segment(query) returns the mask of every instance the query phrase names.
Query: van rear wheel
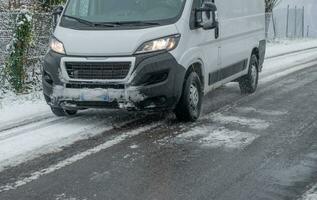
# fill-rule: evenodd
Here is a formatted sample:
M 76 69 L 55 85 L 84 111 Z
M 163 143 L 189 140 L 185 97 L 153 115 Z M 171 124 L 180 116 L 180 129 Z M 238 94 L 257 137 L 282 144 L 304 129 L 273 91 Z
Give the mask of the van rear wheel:
M 77 114 L 77 110 L 66 110 L 62 108 L 58 107 L 51 107 L 51 111 L 57 116 L 59 117 L 66 116 L 72 116 Z
M 202 98 L 203 98 L 201 81 L 197 73 L 195 72 L 191 72 L 185 81 L 185 84 L 183 90 L 182 96 L 174 112 L 178 120 L 186 122 L 191 122 L 196 121 L 199 117 L 201 113 Z
M 258 59 L 256 55 L 252 55 L 251 57 L 249 69 L 248 74 L 244 76 L 239 79 L 239 84 L 241 92 L 241 93 L 246 94 L 251 94 L 255 92 L 257 88 L 258 84 L 259 75 L 258 66 Z

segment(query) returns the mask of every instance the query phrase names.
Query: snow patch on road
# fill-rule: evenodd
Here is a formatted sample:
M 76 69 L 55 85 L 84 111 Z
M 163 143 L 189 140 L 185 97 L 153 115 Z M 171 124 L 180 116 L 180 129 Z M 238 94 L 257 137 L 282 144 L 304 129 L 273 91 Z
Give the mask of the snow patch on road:
M 0 186 L 0 193 L 6 191 L 12 190 L 27 184 L 42 177 L 42 176 L 50 174 L 56 171 L 68 166 L 85 158 L 91 155 L 95 154 L 99 152 L 107 149 L 111 147 L 120 143 L 129 138 L 140 134 L 144 132 L 159 126 L 159 124 L 153 124 L 151 125 L 145 126 L 134 130 L 129 132 L 124 133 L 102 144 L 83 152 L 66 159 L 56 164 L 49 167 L 36 172 L 34 172 L 29 176 L 13 183 L 10 183 L 6 185 L 2 186 Z
M 217 114 L 213 114 L 210 116 L 206 118 L 208 118 L 212 121 L 214 121 L 223 124 L 238 124 L 244 126 L 246 126 L 252 129 L 261 130 L 267 129 L 270 125 L 269 123 L 264 120 L 258 119 L 249 118 L 234 116 L 228 116 L 218 113 Z
M 139 148 L 139 146 L 135 144 L 130 146 L 131 149 L 135 149 Z
M 285 111 L 280 111 L 268 110 L 258 109 L 251 107 L 239 107 L 236 109 L 240 112 L 245 113 L 250 113 L 252 112 L 264 115 L 273 116 L 280 116 L 285 115 L 289 112 Z
M 184 141 L 193 141 L 198 143 L 204 147 L 216 148 L 237 149 L 242 149 L 251 144 L 255 139 L 259 137 L 258 135 L 252 133 L 242 132 L 235 130 L 229 130 L 223 127 L 207 126 L 200 127 L 196 127 L 189 131 L 176 137 L 177 140 Z
M 306 192 L 302 198 L 298 200 L 317 200 L 317 186 L 316 184 L 313 188 Z
M 54 200 L 88 200 L 86 198 L 82 199 L 79 199 L 71 196 L 67 196 L 67 195 L 63 193 L 63 194 L 56 195 L 56 199 Z
M 95 172 L 91 175 L 90 180 L 90 181 L 95 182 L 100 182 L 106 180 L 104 179 L 109 179 L 111 174 L 109 171 L 104 171 L 106 172 L 100 172 L 102 173 L 96 172 Z

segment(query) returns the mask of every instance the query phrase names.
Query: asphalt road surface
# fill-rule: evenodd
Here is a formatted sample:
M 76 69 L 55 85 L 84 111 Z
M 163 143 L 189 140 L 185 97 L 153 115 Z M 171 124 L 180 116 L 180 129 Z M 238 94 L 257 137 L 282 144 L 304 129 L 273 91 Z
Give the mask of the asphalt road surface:
M 88 140 L 80 141 L 56 153 L 46 155 L 21 165 L 0 172 L 0 200 L 161 200 L 277 200 L 300 199 L 304 193 L 317 183 L 317 65 L 307 68 L 274 80 L 260 83 L 257 94 L 246 96 L 241 95 L 237 84 L 229 84 L 209 94 L 204 100 L 204 112 L 202 118 L 196 123 L 185 124 L 177 122 L 172 114 L 134 114 L 117 112 L 130 122 Z M 109 116 L 101 111 L 100 118 Z

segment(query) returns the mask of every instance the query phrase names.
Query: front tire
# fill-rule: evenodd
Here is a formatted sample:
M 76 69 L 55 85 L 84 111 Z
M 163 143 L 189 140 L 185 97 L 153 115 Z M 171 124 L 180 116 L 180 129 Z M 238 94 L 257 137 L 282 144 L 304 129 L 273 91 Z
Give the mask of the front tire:
M 77 110 L 66 110 L 59 107 L 51 107 L 51 111 L 57 116 L 59 117 L 68 116 L 73 116 L 77 114 Z
M 258 86 L 259 74 L 259 68 L 258 59 L 256 55 L 252 55 L 251 57 L 249 69 L 248 74 L 244 76 L 239 79 L 239 83 L 240 89 L 242 94 L 251 94 L 255 92 Z
M 196 72 L 191 72 L 185 81 L 185 84 L 183 90 L 182 96 L 174 112 L 178 120 L 186 122 L 192 122 L 196 121 L 199 117 L 201 113 L 202 100 L 203 96 L 201 80 Z

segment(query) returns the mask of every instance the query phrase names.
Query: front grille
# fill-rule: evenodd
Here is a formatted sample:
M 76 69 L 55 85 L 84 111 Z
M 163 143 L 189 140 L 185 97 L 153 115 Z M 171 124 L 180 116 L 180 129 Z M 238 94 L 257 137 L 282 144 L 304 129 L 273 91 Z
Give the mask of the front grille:
M 122 84 L 104 84 L 88 83 L 75 83 L 71 82 L 66 84 L 66 88 L 75 89 L 94 89 L 98 88 L 105 89 L 123 89 L 126 87 Z
M 130 70 L 131 64 L 130 62 L 66 62 L 65 64 L 67 73 L 70 78 L 73 79 L 94 80 L 105 80 L 124 79 L 126 78 Z

